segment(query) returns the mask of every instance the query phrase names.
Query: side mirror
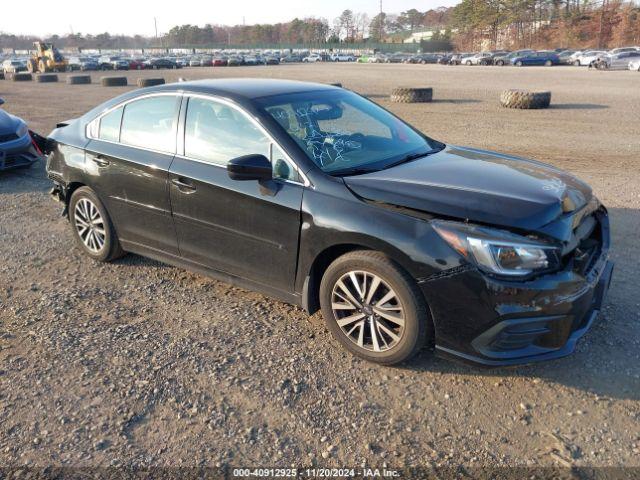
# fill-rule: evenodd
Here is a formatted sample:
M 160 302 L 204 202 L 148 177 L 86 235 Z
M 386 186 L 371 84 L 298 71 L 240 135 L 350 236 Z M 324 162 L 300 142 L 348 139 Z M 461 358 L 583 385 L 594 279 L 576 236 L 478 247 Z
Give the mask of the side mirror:
M 239 157 L 231 160 L 227 163 L 227 170 L 229 177 L 233 180 L 243 181 L 250 180 L 255 180 L 260 181 L 272 179 L 273 175 L 271 162 L 264 155 L 258 154 L 253 154 Z

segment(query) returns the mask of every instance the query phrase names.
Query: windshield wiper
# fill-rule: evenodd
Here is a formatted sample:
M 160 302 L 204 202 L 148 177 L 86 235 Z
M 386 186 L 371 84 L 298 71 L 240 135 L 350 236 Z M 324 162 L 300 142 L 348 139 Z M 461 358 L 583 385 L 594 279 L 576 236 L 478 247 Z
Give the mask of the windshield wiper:
M 405 163 L 421 158 L 428 156 L 439 151 L 439 149 L 434 149 L 429 151 L 413 154 L 407 155 L 401 159 L 385 166 L 383 169 L 388 169 L 399 165 Z
M 359 175 L 364 174 L 375 172 L 381 169 L 364 168 L 360 167 L 355 167 L 353 168 L 349 168 L 345 169 L 337 170 L 333 172 L 328 172 L 330 175 L 342 177 L 343 176 Z

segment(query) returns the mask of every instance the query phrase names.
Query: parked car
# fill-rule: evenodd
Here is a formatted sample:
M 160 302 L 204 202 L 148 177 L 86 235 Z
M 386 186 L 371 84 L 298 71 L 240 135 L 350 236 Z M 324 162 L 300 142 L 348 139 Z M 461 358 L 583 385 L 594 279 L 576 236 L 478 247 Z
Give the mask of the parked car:
M 19 60 L 13 59 L 9 59 L 4 61 L 2 65 L 2 69 L 5 74 L 10 73 L 17 73 L 27 71 L 27 67 L 26 62 Z
M 330 56 L 331 61 L 336 62 L 355 62 L 356 60 L 355 56 L 351 54 L 343 53 L 337 53 Z
M 634 50 L 629 51 L 625 50 L 625 51 L 615 54 L 599 57 L 595 66 L 600 69 L 615 70 L 627 70 L 629 67 L 629 63 L 634 60 L 640 59 L 640 51 Z
M 98 62 L 98 66 L 100 70 L 113 70 L 114 66 L 113 62 L 120 59 L 119 58 L 118 56 L 112 56 L 106 55 L 104 56 L 99 57 Z
M 559 58 L 561 64 L 567 65 L 571 65 L 573 62 L 571 57 L 575 54 L 575 50 L 565 50 L 557 54 Z
M 222 57 L 217 57 L 213 59 L 213 65 L 214 67 L 227 66 L 227 59 Z
M 244 65 L 255 66 L 260 64 L 263 62 L 259 62 L 257 57 L 249 55 L 244 57 Z
M 378 53 L 368 58 L 368 63 L 389 63 L 388 60 L 388 56 L 384 54 L 380 53 Z
M 599 57 L 603 57 L 609 54 L 604 51 L 591 50 L 583 52 L 575 57 L 573 64 L 577 66 L 591 66 Z
M 132 58 L 128 60 L 129 64 L 129 69 L 132 70 L 141 70 L 145 68 L 145 59 L 143 58 Z
M 179 64 L 169 59 L 165 58 L 153 58 L 144 62 L 145 64 L 145 68 L 150 69 L 176 69 L 181 68 Z
M 32 137 L 27 125 L 21 118 L 7 113 L 4 109 L 0 109 L 0 172 L 8 169 L 29 167 L 42 157 L 42 152 Z M 4 104 L 4 100 L 0 98 L 0 107 Z
M 640 72 L 640 59 L 636 59 L 629 62 L 628 67 L 629 70 L 636 71 Z
M 189 66 L 192 67 L 200 67 L 201 65 L 201 61 L 199 57 L 197 58 L 192 58 L 189 62 Z
M 490 52 L 482 52 L 478 53 L 465 57 L 461 57 L 460 62 L 461 64 L 470 66 L 471 65 L 479 65 L 483 62 L 489 61 L 487 60 L 493 56 Z
M 535 51 L 528 49 L 519 50 L 509 53 L 505 55 L 501 55 L 494 57 L 494 65 L 501 66 L 507 65 L 511 65 L 511 60 L 516 57 L 528 54 Z
M 409 57 L 410 59 L 410 55 L 405 53 L 394 53 L 392 54 L 387 56 L 386 62 L 389 63 L 404 63 Z
M 447 65 L 451 64 L 452 60 L 454 56 L 453 54 L 447 54 L 440 56 L 440 57 L 437 62 L 439 64 Z
M 273 55 L 270 55 L 265 57 L 265 64 L 268 65 L 279 65 L 280 61 L 278 57 Z
M 291 54 L 280 58 L 280 63 L 298 63 L 302 62 L 302 58 L 298 55 Z
M 200 66 L 205 67 L 209 67 L 213 66 L 213 58 L 209 56 L 202 56 L 200 60 Z
M 424 53 L 422 54 L 414 55 L 407 60 L 407 63 L 418 64 L 436 64 L 439 58 L 439 56 L 435 54 L 431 53 Z
M 557 54 L 551 51 L 539 51 L 537 52 L 532 52 L 516 56 L 510 59 L 511 64 L 517 66 L 551 66 L 560 64 L 560 60 Z
M 318 54 L 312 54 L 302 59 L 303 62 L 308 63 L 312 63 L 321 62 L 323 61 L 322 57 Z
M 571 353 L 597 317 L 612 276 L 613 265 L 609 260 L 610 231 L 607 211 L 584 182 L 554 167 L 516 157 L 470 148 L 447 145 L 427 137 L 375 103 L 348 90 L 318 84 L 264 79 L 223 79 L 180 83 L 129 92 L 98 106 L 75 121 L 63 123 L 49 135 L 47 173 L 54 183 L 53 194 L 64 204 L 78 249 L 95 261 L 110 261 L 129 251 L 181 266 L 272 295 L 305 308 L 310 314 L 321 308 L 328 329 L 346 349 L 367 360 L 391 365 L 405 360 L 428 344 L 441 354 L 488 366 L 509 365 L 557 358 Z
M 118 58 L 111 62 L 113 71 L 114 70 L 129 70 L 130 66 L 130 62 L 128 59 Z
M 621 47 L 619 48 L 615 48 L 609 51 L 610 55 L 615 55 L 620 53 L 631 52 L 635 52 L 640 51 L 640 48 L 636 47 Z
M 227 66 L 241 66 L 243 63 L 243 61 L 241 57 L 239 56 L 230 56 L 227 60 Z

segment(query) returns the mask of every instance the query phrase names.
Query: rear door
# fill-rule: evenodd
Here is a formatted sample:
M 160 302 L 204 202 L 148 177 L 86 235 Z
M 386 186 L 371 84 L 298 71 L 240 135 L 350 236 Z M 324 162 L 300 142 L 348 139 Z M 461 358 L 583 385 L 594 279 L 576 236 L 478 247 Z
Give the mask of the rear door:
M 190 95 L 182 120 L 180 139 L 184 141 L 170 169 L 170 196 L 181 256 L 208 267 L 260 283 L 285 292 L 291 292 L 294 285 L 300 229 L 300 213 L 304 184 L 293 163 L 255 121 L 240 108 L 224 100 Z M 274 167 L 274 179 L 265 183 L 231 180 L 225 170 L 228 160 L 248 154 L 262 154 L 270 158 Z
M 86 170 L 93 177 L 92 185 L 105 204 L 112 218 L 118 235 L 124 244 L 128 243 L 145 246 L 174 255 L 178 254 L 177 241 L 170 208 L 168 186 L 168 171 L 175 154 L 178 118 L 181 96 L 172 92 L 171 94 L 156 94 L 137 99 L 120 106 L 104 115 L 90 127 L 92 138 L 86 148 Z

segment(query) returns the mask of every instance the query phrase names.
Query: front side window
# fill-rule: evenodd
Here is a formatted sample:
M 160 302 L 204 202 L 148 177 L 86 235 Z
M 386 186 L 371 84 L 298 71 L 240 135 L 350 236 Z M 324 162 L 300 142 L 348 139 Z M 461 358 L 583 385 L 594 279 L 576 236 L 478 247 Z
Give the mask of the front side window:
M 124 108 L 120 138 L 120 142 L 125 144 L 168 153 L 175 153 L 178 97 L 163 95 L 146 98 L 128 103 Z
M 102 140 L 114 142 L 118 142 L 120 135 L 120 129 L 123 111 L 123 107 L 120 107 L 103 116 L 100 120 L 98 138 Z
M 280 149 L 250 120 L 242 113 L 236 109 L 225 104 L 211 100 L 192 97 L 188 103 L 185 126 L 185 136 L 184 140 L 185 156 L 191 158 L 218 165 L 225 166 L 232 159 L 246 155 L 259 154 L 269 158 L 274 166 L 274 178 L 298 181 L 298 177 L 295 169 Z
M 351 92 L 337 92 L 331 90 L 267 97 L 258 101 L 265 111 L 275 119 L 284 130 L 301 148 L 312 161 L 325 172 L 334 175 L 347 174 L 356 170 L 360 173 L 382 169 L 417 155 L 427 154 L 440 149 L 442 145 L 418 133 L 403 122 L 375 104 Z

